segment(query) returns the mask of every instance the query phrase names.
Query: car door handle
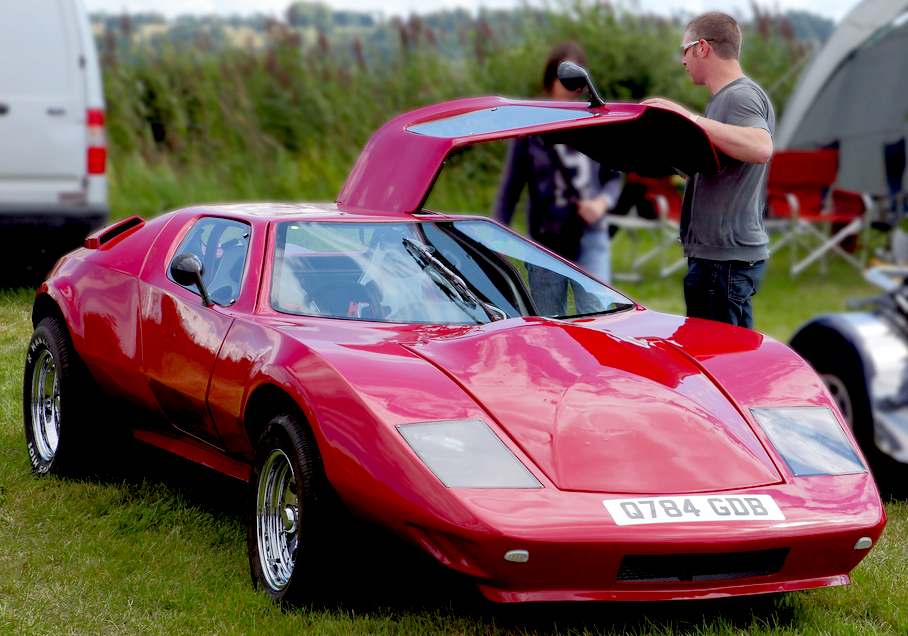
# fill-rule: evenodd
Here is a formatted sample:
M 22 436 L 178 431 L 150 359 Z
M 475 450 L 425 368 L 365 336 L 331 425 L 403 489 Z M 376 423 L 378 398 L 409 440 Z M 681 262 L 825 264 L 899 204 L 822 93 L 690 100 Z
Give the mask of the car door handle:
M 66 109 L 62 107 L 49 107 L 46 112 L 48 116 L 62 116 L 66 114 Z
M 5 115 L 9 112 L 9 107 L 8 105 L 4 103 L 0 103 L 0 116 Z

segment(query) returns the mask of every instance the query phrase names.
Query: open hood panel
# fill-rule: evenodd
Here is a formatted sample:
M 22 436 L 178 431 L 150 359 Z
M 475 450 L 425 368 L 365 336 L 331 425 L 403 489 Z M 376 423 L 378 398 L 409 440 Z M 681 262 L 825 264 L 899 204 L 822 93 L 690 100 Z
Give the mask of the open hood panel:
M 622 172 L 632 172 L 651 177 L 668 176 L 677 172 L 689 175 L 701 172 L 712 173 L 718 169 L 717 153 L 703 130 L 685 117 L 664 109 L 633 105 L 611 105 L 616 110 L 619 106 L 638 109 L 635 117 L 588 129 L 571 129 L 553 132 L 544 135 L 554 143 L 561 143 L 574 147 L 601 164 Z M 616 117 L 620 114 L 613 111 L 612 115 Z
M 685 117 L 664 109 L 636 104 L 612 103 L 595 109 L 582 102 L 518 101 L 495 97 L 481 97 L 442 103 L 406 113 L 388 122 L 373 135 L 350 172 L 337 201 L 339 208 L 349 211 L 407 215 L 420 210 L 449 154 L 455 150 L 480 143 L 528 135 L 543 135 L 554 143 L 563 143 L 574 147 L 602 164 L 617 170 L 635 172 L 648 176 L 667 175 L 677 171 L 687 174 L 716 172 L 719 167 L 718 155 L 704 131 Z

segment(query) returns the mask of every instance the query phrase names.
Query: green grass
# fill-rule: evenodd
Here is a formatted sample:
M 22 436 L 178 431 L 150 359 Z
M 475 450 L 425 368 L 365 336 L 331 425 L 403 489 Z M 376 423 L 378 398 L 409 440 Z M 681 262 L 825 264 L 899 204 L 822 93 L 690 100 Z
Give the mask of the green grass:
M 21 379 L 24 351 L 31 329 L 29 318 L 31 291 L 0 291 L 0 634 L 350 634 L 454 633 L 459 634 L 596 634 L 600 633 L 713 634 L 908 634 L 908 503 L 887 502 L 889 524 L 880 542 L 853 574 L 854 586 L 777 596 L 691 603 L 548 605 L 501 607 L 478 602 L 468 589 L 404 548 L 367 530 L 354 530 L 348 555 L 338 555 L 337 575 L 341 582 L 329 585 L 325 600 L 310 608 L 283 612 L 250 588 L 238 483 L 140 448 L 109 475 L 88 482 L 31 476 L 22 434 Z M 757 327 L 785 341 L 797 325 L 815 313 L 842 309 L 845 298 L 872 293 L 856 273 L 833 263 L 825 276 L 815 268 L 793 282 L 786 276 L 781 258 L 773 263 L 756 304 Z M 680 277 L 618 287 L 654 309 L 681 311 Z M 619 256 L 628 252 L 626 237 L 615 242 Z
M 250 588 L 238 483 L 144 449 L 133 449 L 100 478 L 84 481 L 32 477 L 23 439 L 21 407 L 22 364 L 30 331 L 31 291 L 0 291 L 0 634 L 347 634 L 454 633 L 458 634 L 731 633 L 908 633 L 908 583 L 905 572 L 908 509 L 904 503 L 887 504 L 891 522 L 882 541 L 854 573 L 855 586 L 775 597 L 711 602 L 637 605 L 608 604 L 502 607 L 485 605 L 413 553 L 367 531 L 351 535 L 349 554 L 338 556 L 338 583 L 312 608 L 284 613 Z M 148 216 L 193 203 L 250 200 L 333 200 L 357 153 L 375 128 L 395 113 L 444 99 L 475 94 L 531 95 L 537 93 L 540 67 L 550 43 L 572 38 L 585 44 L 598 85 L 609 99 L 635 100 L 658 93 L 701 107 L 707 94 L 687 82 L 675 59 L 680 25 L 662 20 L 619 15 L 604 3 L 567 3 L 571 9 L 530 24 L 517 45 L 483 35 L 484 54 L 453 62 L 424 45 L 357 69 L 325 51 L 299 49 L 275 36 L 261 52 L 238 49 L 220 55 L 203 51 L 150 50 L 133 62 L 105 66 L 107 131 L 110 142 L 110 201 L 113 219 L 132 214 Z M 871 293 L 855 273 L 836 266 L 825 276 L 813 270 L 792 283 L 781 268 L 772 267 L 756 302 L 756 327 L 782 340 L 815 312 L 841 310 L 845 298 Z M 444 210 L 490 210 L 504 152 L 500 144 L 451 157 L 429 205 Z M 748 36 L 747 71 L 768 87 L 797 61 L 798 52 L 774 28 Z M 649 276 L 645 283 L 618 287 L 653 309 L 681 312 L 680 277 L 662 280 Z M 619 260 L 626 258 L 630 245 L 622 235 L 614 247 Z M 780 114 L 786 93 L 772 94 Z

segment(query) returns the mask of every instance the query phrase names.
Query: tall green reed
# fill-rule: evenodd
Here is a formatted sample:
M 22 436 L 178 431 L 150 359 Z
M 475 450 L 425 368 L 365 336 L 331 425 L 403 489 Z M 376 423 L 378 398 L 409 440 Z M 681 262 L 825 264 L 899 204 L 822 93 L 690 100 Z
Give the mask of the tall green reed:
M 307 39 L 297 28 L 271 20 L 261 46 L 213 48 L 204 37 L 189 45 L 134 45 L 125 56 L 121 37 L 102 39 L 110 156 L 111 205 L 116 216 L 131 213 L 150 215 L 182 205 L 204 201 L 267 200 L 333 200 L 355 158 L 373 131 L 394 114 L 426 104 L 469 95 L 490 94 L 524 97 L 540 94 L 542 64 L 551 45 L 572 38 L 587 48 L 590 68 L 607 100 L 638 100 L 650 95 L 663 95 L 702 109 L 708 96 L 703 89 L 691 85 L 678 60 L 677 47 L 684 24 L 677 19 L 636 15 L 603 3 L 580 0 L 544 10 L 516 9 L 505 19 L 480 13 L 460 35 L 462 54 L 454 55 L 439 44 L 442 37 L 417 16 L 379 24 L 397 37 L 390 51 L 358 38 L 342 46 L 324 35 Z M 491 203 L 504 148 L 494 145 L 475 149 L 452 161 L 428 204 L 437 209 L 486 211 Z M 782 21 L 760 13 L 746 31 L 744 63 L 753 78 L 773 86 L 805 53 Z M 773 96 L 779 111 L 791 86 L 782 82 Z

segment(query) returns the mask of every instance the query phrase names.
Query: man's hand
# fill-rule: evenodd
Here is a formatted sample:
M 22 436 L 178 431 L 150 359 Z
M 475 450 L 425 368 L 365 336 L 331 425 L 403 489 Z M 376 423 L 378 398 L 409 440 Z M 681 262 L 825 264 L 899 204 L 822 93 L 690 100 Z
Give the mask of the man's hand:
M 579 201 L 578 206 L 578 213 L 585 222 L 589 225 L 593 224 L 603 217 L 610 207 L 608 197 L 604 196 L 600 196 L 593 199 L 587 199 Z
M 690 119 L 699 125 L 706 133 L 713 145 L 731 158 L 750 163 L 766 163 L 771 159 L 774 149 L 771 135 L 768 131 L 760 128 L 727 124 L 693 113 L 684 107 L 667 99 L 659 97 L 642 100 L 641 104 L 663 108 L 680 114 Z
M 641 104 L 645 105 L 658 107 L 678 113 L 692 120 L 698 115 L 693 113 L 683 106 L 665 98 L 657 97 L 642 100 Z

